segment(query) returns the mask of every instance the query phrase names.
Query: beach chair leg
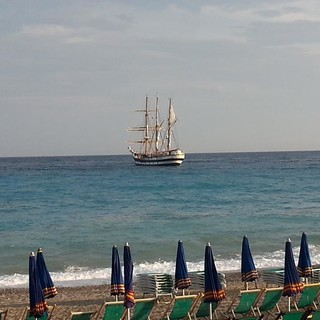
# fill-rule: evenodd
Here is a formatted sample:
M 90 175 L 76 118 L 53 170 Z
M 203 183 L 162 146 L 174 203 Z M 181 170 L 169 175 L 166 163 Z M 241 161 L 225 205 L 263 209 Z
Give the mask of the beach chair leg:
M 309 308 L 311 309 L 307 309 L 306 312 L 305 311 L 301 318 L 301 320 L 306 320 L 313 311 L 313 309 Z
M 26 318 L 28 310 L 28 307 L 26 307 L 23 312 L 21 317 L 20 320 L 24 320 Z
M 254 317 L 255 315 L 256 317 L 256 311 L 254 307 L 251 307 L 251 311 Z
M 285 314 L 282 312 L 280 312 L 275 319 L 276 320 L 282 319 L 282 316 Z

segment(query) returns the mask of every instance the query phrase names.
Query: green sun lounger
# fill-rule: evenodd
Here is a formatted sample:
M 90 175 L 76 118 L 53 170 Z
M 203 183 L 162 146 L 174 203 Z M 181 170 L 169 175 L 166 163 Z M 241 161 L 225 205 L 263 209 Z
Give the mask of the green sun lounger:
M 24 310 L 22 315 L 20 319 L 23 320 L 33 320 L 37 319 L 44 320 L 50 320 L 52 316 L 52 314 L 56 306 L 57 305 L 51 305 L 53 306 L 48 306 L 48 308 L 47 312 L 42 315 L 41 318 L 35 318 L 35 317 L 30 315 L 29 312 L 29 307 L 26 307 Z M 2 318 L 0 319 L 2 320 Z
M 193 318 L 196 320 L 202 318 L 210 319 L 210 303 L 206 303 L 202 300 L 198 308 L 193 314 Z M 217 320 L 218 318 L 216 312 L 215 312 L 218 306 L 218 303 L 214 302 L 212 303 L 211 304 L 211 308 L 212 316 L 214 316 Z
M 197 301 L 199 297 L 198 295 L 187 295 L 185 296 L 177 296 L 173 297 L 169 305 L 162 318 L 160 319 L 165 320 L 178 320 L 187 318 L 191 319 L 190 311 L 191 309 Z
M 269 315 L 272 315 L 274 318 L 277 315 L 272 312 L 276 309 L 277 313 L 280 313 L 280 310 L 278 304 L 282 296 L 283 287 L 278 287 L 274 288 L 266 288 L 264 291 L 263 299 L 260 305 L 259 306 L 255 306 L 257 311 L 258 311 L 259 316 L 264 315 L 264 319 L 268 318 Z
M 66 320 L 91 320 L 95 318 L 97 312 L 95 311 L 85 311 L 83 312 L 69 312 L 71 313 L 67 316 Z
M 156 304 L 158 300 L 156 299 L 158 298 L 150 298 L 148 299 L 137 299 L 135 300 L 135 304 L 133 312 L 133 315 L 129 318 L 132 320 L 148 320 L 150 319 L 150 315 Z
M 254 313 L 254 306 L 256 306 L 262 295 L 264 291 L 263 289 L 255 289 L 251 290 L 241 290 L 238 295 L 232 301 L 229 307 L 228 307 L 226 315 L 228 319 L 231 312 L 233 318 L 237 318 L 237 315 L 242 315 L 243 317 L 248 315 L 251 313 L 255 314 Z M 235 308 L 234 306 L 235 304 L 238 299 L 238 303 Z
M 120 320 L 123 316 L 126 311 L 126 310 L 124 307 L 124 302 L 122 301 L 117 301 L 113 302 L 104 302 L 98 312 L 98 316 L 97 317 L 103 312 L 103 317 L 98 319 L 107 320 Z
M 311 320 L 320 320 L 320 310 L 313 310 L 311 313 Z
M 312 313 L 312 312 L 311 308 L 310 310 L 296 311 L 284 313 L 280 313 L 280 314 L 277 318 L 277 319 L 286 320 L 306 320 L 310 319 L 314 320 L 314 317 Z
M 309 284 L 305 285 L 305 286 L 300 296 L 300 297 L 299 301 L 294 303 L 294 305 L 297 310 L 306 308 L 311 307 L 317 308 L 316 303 L 316 301 L 320 293 L 320 283 L 315 283 L 313 284 Z

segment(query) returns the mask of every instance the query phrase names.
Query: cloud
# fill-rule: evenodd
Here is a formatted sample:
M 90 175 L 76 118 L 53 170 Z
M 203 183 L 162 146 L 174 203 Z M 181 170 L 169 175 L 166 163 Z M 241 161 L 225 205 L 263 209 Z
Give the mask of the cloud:
M 23 26 L 21 32 L 23 35 L 30 36 L 42 36 L 42 37 L 46 36 L 50 37 L 59 36 L 67 36 L 74 33 L 72 29 L 65 27 L 61 25 L 56 25 L 48 24 L 46 25 L 33 25 Z
M 19 34 L 24 36 L 36 38 L 38 37 L 44 39 L 60 39 L 62 42 L 71 44 L 76 43 L 83 43 L 92 42 L 96 40 L 96 38 L 93 33 L 92 29 L 84 28 L 79 29 L 68 27 L 62 25 L 50 24 L 42 24 L 40 25 L 33 25 L 23 26 Z

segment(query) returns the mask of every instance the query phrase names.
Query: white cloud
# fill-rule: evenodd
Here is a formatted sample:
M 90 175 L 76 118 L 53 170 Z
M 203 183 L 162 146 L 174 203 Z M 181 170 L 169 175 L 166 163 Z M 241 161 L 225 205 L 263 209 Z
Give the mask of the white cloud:
M 21 32 L 24 35 L 28 36 L 32 36 L 39 37 L 37 36 L 46 37 L 64 36 L 68 36 L 74 33 L 74 31 L 70 28 L 61 25 L 47 24 L 45 25 L 31 25 L 23 26 Z
M 306 44 L 303 44 L 293 45 L 292 48 L 294 50 L 308 56 L 314 56 L 318 58 L 320 57 L 320 43 L 310 43 Z M 319 63 L 320 65 L 320 60 Z
M 97 37 L 94 29 L 90 28 L 75 28 L 67 27 L 62 25 L 48 24 L 44 24 L 40 25 L 33 25 L 23 26 L 19 34 L 24 36 L 28 36 L 28 37 L 45 39 L 50 41 L 50 38 L 59 39 L 63 42 L 69 44 L 93 42 L 97 40 Z

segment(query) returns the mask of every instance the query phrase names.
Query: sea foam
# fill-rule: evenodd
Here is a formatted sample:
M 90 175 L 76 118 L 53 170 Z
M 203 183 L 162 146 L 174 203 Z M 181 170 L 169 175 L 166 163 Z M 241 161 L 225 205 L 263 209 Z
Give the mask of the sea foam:
M 71 287 L 109 284 L 111 277 L 111 268 L 98 268 L 92 269 L 84 267 L 70 266 L 59 272 L 51 272 L 51 276 L 54 282 L 57 287 Z M 174 275 L 175 269 L 175 261 L 162 261 L 161 260 L 154 262 L 147 262 L 136 264 L 134 264 L 134 280 L 137 274 L 148 273 L 165 273 Z M 261 255 L 256 255 L 253 257 L 255 262 L 256 268 L 260 269 L 265 268 L 283 268 L 284 264 L 284 251 L 279 250 L 274 252 Z M 28 274 L 17 274 L 0 276 L 0 288 L 26 288 L 28 285 Z M 218 271 L 221 272 L 233 271 L 240 272 L 241 261 L 240 256 L 235 259 L 222 260 L 216 259 L 215 263 Z M 310 245 L 310 253 L 312 257 L 312 264 L 320 264 L 320 246 Z M 204 269 L 204 261 L 199 261 L 197 262 L 187 262 L 188 270 L 190 271 L 199 271 Z M 299 247 L 295 247 L 293 250 L 296 263 L 297 263 L 299 254 Z

